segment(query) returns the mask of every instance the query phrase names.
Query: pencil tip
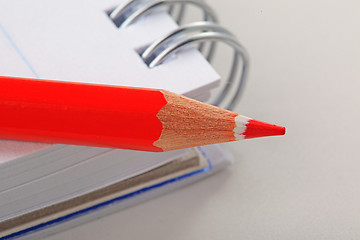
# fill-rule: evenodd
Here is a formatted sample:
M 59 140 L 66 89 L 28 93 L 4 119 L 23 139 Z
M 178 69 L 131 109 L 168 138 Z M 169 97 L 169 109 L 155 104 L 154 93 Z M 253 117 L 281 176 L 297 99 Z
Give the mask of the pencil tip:
M 252 119 L 251 118 L 246 126 L 246 129 L 244 133 L 244 135 L 246 139 L 260 137 L 271 136 L 280 135 L 284 135 L 286 130 L 285 131 L 285 127 L 275 125 L 259 121 Z

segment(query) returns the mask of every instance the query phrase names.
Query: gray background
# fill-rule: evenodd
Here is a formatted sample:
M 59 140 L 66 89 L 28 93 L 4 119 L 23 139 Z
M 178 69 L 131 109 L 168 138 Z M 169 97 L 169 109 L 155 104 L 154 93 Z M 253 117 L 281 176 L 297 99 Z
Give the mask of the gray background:
M 333 1 L 317 0 L 284 0 L 220 1 L 210 0 L 209 4 L 216 10 L 222 25 L 230 29 L 248 49 L 252 60 L 249 82 L 246 87 L 245 94 L 236 110 L 239 113 L 287 127 L 287 136 L 252 140 L 227 145 L 234 153 L 236 160 L 232 166 L 213 177 L 180 190 L 48 238 L 53 240 L 60 239 L 360 239 L 360 147 L 359 143 L 360 123 L 360 12 L 360 2 L 356 0 Z

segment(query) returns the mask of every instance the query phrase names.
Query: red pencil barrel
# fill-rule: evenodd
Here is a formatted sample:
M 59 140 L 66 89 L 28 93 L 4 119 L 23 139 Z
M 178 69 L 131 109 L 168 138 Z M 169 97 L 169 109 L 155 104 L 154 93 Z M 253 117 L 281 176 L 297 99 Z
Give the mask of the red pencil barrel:
M 0 77 L 0 138 L 41 142 L 96 146 L 152 151 L 163 151 L 152 144 L 159 138 L 163 126 L 156 116 L 157 112 L 167 103 L 161 91 L 156 90 L 76 83 L 6 77 Z

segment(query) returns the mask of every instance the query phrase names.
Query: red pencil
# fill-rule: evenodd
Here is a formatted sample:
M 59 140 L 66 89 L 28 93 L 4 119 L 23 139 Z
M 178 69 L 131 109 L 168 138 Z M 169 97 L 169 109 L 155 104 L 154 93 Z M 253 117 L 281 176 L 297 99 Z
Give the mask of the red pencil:
M 286 128 L 257 121 L 220 108 L 203 103 L 163 90 L 124 87 L 44 80 L 0 76 L 0 138 L 6 139 L 93 146 L 129 149 L 148 151 L 166 151 L 216 143 L 233 141 L 241 139 L 284 134 Z

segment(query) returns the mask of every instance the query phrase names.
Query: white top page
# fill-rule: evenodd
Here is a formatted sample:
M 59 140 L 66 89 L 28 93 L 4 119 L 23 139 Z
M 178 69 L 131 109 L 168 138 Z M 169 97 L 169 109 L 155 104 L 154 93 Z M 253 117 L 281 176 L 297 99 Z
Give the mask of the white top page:
M 118 5 L 122 1 L 104 0 L 106 1 L 61 0 L 52 1 L 38 0 L 30 1 L 20 0 L 13 1 L 0 1 L 0 75 L 95 83 L 164 89 L 194 97 L 204 94 L 217 84 L 219 77 L 209 64 L 197 50 L 191 49 L 178 52 L 170 59 L 159 66 L 151 69 L 144 63 L 136 50 L 146 46 L 178 26 L 166 12 L 158 12 L 145 16 L 126 29 L 118 29 L 105 12 L 111 8 Z M 51 145 L 5 141 L 0 141 L 0 163 L 4 162 Z M 13 149 L 24 149 L 17 152 Z

